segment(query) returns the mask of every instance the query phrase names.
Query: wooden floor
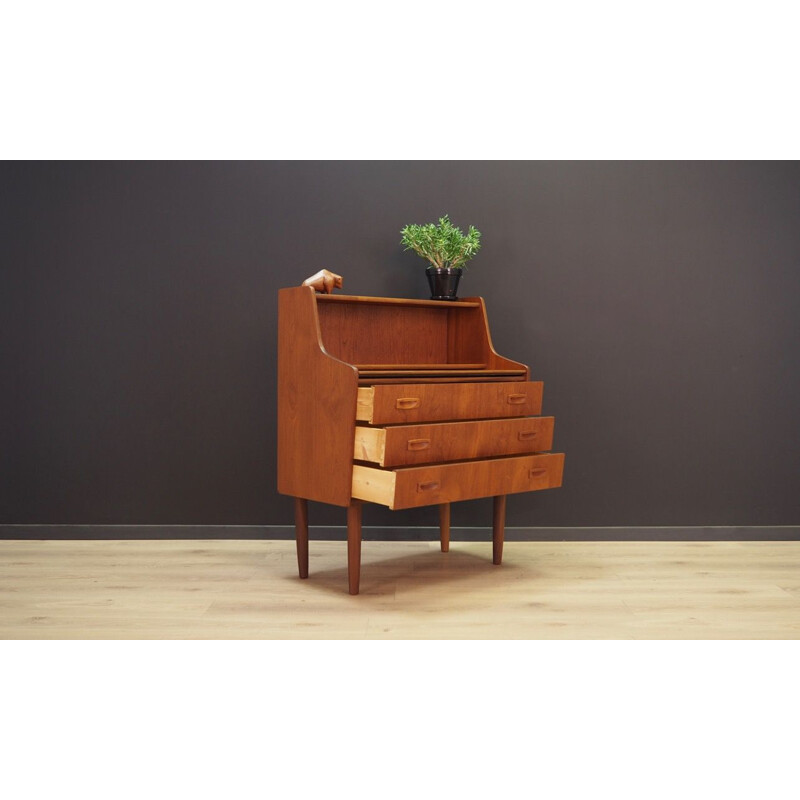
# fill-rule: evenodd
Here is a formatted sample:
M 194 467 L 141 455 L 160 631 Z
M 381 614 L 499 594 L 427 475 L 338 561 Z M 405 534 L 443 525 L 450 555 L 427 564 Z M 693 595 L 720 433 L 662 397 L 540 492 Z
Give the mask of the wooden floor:
M 450 553 L 440 554 L 437 542 L 364 542 L 360 596 L 348 595 L 345 542 L 311 542 L 309 580 L 298 579 L 294 543 L 285 541 L 0 541 L 0 638 L 9 639 L 550 639 L 800 639 L 800 542 L 742 542 L 682 543 L 670 542 L 556 543 L 506 542 L 503 566 L 491 564 L 491 543 L 452 543 Z

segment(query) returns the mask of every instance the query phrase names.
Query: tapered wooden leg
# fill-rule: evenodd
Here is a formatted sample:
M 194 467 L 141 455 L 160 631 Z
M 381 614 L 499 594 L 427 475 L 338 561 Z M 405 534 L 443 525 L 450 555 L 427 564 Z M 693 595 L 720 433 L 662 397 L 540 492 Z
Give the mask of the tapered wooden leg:
M 450 534 L 450 503 L 439 504 L 440 535 L 441 547 L 442 552 L 449 552 Z
M 500 565 L 502 561 L 504 537 L 506 499 L 506 495 L 494 496 L 493 511 L 493 564 Z
M 309 556 L 308 545 L 308 507 L 307 500 L 303 498 L 295 498 L 295 524 L 297 555 L 299 574 L 300 578 L 308 578 L 308 560 Z
M 351 499 L 347 512 L 348 560 L 349 594 L 354 595 L 359 594 L 361 551 L 361 535 L 362 501 Z

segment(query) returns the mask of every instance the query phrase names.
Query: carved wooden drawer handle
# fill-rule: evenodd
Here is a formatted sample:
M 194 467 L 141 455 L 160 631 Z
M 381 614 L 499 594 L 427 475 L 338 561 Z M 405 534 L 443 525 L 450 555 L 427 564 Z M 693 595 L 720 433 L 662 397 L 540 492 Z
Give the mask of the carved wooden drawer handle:
M 507 396 L 507 402 L 510 404 L 521 404 L 526 401 L 527 395 L 525 394 L 511 394 Z
M 439 481 L 429 481 L 431 482 L 419 483 L 417 485 L 417 491 L 420 492 L 427 491 L 431 491 L 435 490 L 439 488 Z
M 539 477 L 546 474 L 548 472 L 547 468 L 530 468 L 529 471 L 529 478 Z
M 403 410 L 411 409 L 419 407 L 420 403 L 419 398 L 411 397 L 405 398 L 398 398 L 396 401 L 396 408 Z
M 526 441 L 535 438 L 536 434 L 536 431 L 520 431 L 518 434 L 518 441 Z
M 414 451 L 427 449 L 430 445 L 430 439 L 408 439 L 407 446 L 408 450 Z

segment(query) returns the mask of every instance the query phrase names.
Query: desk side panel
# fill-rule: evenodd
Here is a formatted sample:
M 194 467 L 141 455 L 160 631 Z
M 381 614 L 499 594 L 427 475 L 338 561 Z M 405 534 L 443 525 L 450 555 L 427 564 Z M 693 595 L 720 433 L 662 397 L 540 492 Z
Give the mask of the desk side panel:
M 349 505 L 351 495 L 353 450 L 358 382 L 357 369 L 328 355 L 322 346 L 314 290 L 309 287 L 297 287 L 279 291 L 278 343 L 278 489 L 280 493 L 341 506 Z

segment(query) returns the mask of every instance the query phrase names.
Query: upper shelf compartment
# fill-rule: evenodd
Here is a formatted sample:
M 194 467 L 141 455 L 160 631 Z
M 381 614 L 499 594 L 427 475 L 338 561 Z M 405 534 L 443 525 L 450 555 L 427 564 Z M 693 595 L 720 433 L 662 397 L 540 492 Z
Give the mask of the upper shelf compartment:
M 481 304 L 477 300 L 456 302 L 348 297 L 333 295 L 317 295 L 317 308 L 323 345 L 328 353 L 348 363 L 359 365 L 379 365 L 384 368 L 391 367 L 460 364 L 487 364 Z
M 478 379 L 489 371 L 495 372 L 495 379 L 503 377 L 497 370 L 513 370 L 515 376 L 527 371 L 524 365 L 499 356 L 492 348 L 482 299 L 473 297 L 458 301 L 445 301 L 316 294 L 315 298 L 322 345 L 330 355 L 358 367 L 360 379 L 395 380 L 416 376 L 439 380 Z

